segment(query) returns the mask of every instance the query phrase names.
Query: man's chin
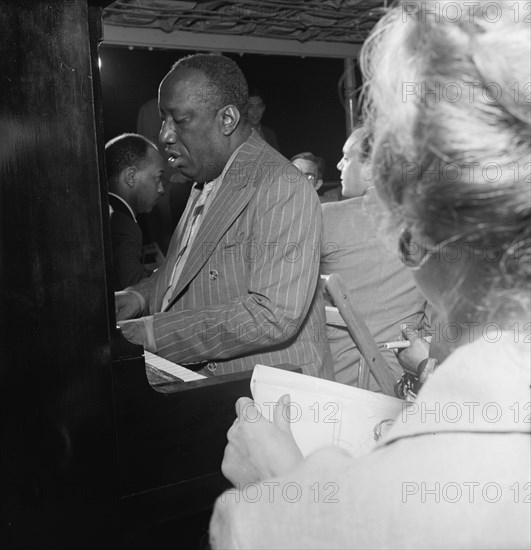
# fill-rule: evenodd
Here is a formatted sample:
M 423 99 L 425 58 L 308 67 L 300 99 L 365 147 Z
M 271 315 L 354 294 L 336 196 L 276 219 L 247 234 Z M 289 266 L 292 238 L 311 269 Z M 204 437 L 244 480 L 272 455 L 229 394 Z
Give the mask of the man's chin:
M 202 167 L 201 169 L 196 171 L 183 169 L 180 170 L 181 174 L 189 180 L 198 184 L 202 185 L 211 181 L 218 177 L 222 172 L 224 166 L 222 163 L 218 163 L 214 164 L 213 162 L 206 166 Z
M 200 180 L 201 176 L 195 173 L 191 170 L 189 170 L 185 167 L 179 167 L 179 174 L 181 177 L 183 181 L 192 181 L 196 182 Z

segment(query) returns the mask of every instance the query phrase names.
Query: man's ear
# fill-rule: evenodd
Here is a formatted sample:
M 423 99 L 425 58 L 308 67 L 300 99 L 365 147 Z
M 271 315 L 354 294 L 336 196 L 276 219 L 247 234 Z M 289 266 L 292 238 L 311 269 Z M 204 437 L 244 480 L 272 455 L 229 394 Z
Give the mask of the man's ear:
M 324 182 L 323 183 L 323 179 L 318 179 L 316 183 L 315 188 L 316 191 L 320 189 L 322 186 Z
M 371 182 L 372 180 L 372 171 L 371 167 L 369 163 L 363 163 L 361 169 L 361 176 L 363 179 L 363 181 L 367 181 Z
M 233 105 L 229 105 L 224 107 L 220 110 L 221 124 L 222 131 L 224 135 L 228 136 L 232 134 L 237 127 L 239 123 L 241 116 L 238 108 Z
M 135 186 L 136 182 L 136 177 L 137 171 L 136 167 L 132 166 L 128 166 L 128 167 L 124 169 L 122 173 L 123 175 L 123 179 L 124 181 L 127 186 L 132 188 Z

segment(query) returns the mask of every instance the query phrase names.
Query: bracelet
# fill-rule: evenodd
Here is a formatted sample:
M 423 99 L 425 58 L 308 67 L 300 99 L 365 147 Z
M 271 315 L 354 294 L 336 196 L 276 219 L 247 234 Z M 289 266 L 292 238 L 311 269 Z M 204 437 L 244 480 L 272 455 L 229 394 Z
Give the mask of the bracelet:
M 146 302 L 144 298 L 140 293 L 136 291 L 131 288 L 127 288 L 123 291 L 129 293 L 133 295 L 138 299 L 140 306 L 140 310 L 136 317 L 141 317 L 145 310 L 146 304 Z

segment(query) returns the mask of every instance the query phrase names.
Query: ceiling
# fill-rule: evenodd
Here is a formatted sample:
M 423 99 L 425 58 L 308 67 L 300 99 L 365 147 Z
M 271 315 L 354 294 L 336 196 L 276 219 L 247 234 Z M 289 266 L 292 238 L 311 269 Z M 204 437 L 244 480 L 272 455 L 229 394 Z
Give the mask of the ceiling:
M 374 25 L 384 12 L 387 5 L 387 0 L 269 0 L 257 1 L 239 0 L 231 2 L 219 0 L 193 2 L 174 0 L 116 0 L 103 10 L 104 43 L 153 47 L 169 47 L 212 50 L 343 57 L 355 57 L 361 45 Z

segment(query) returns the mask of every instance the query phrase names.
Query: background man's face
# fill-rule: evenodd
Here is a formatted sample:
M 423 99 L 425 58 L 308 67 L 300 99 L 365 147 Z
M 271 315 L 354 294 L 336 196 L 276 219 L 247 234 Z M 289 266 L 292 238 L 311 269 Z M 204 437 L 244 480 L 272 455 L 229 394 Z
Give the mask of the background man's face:
M 248 109 L 247 113 L 250 123 L 254 126 L 259 124 L 265 110 L 265 105 L 263 101 L 260 97 L 256 96 L 250 96 L 248 102 Z
M 159 139 L 164 145 L 170 167 L 179 169 L 184 175 L 197 182 L 207 182 L 213 180 L 221 173 L 226 159 L 223 152 L 223 136 L 219 111 L 212 109 L 206 100 L 208 90 L 211 85 L 205 75 L 197 70 L 177 70 L 169 73 L 161 84 L 159 94 L 159 107 L 162 119 L 162 124 Z
M 354 131 L 344 144 L 343 151 L 343 157 L 338 163 L 337 167 L 341 174 L 342 194 L 346 197 L 355 197 L 362 196 L 368 187 L 367 173 L 359 159 L 359 153 L 358 149 L 364 133 L 359 129 Z
M 158 150 L 149 147 L 146 159 L 136 174 L 137 184 L 137 192 L 136 196 L 137 208 L 138 213 L 147 213 L 151 211 L 161 196 L 164 192 L 164 188 L 162 182 L 162 176 L 164 172 L 164 161 Z
M 292 162 L 302 173 L 308 180 L 317 190 L 322 184 L 322 179 L 319 179 L 318 167 L 317 167 L 316 163 L 306 159 L 297 158 Z

